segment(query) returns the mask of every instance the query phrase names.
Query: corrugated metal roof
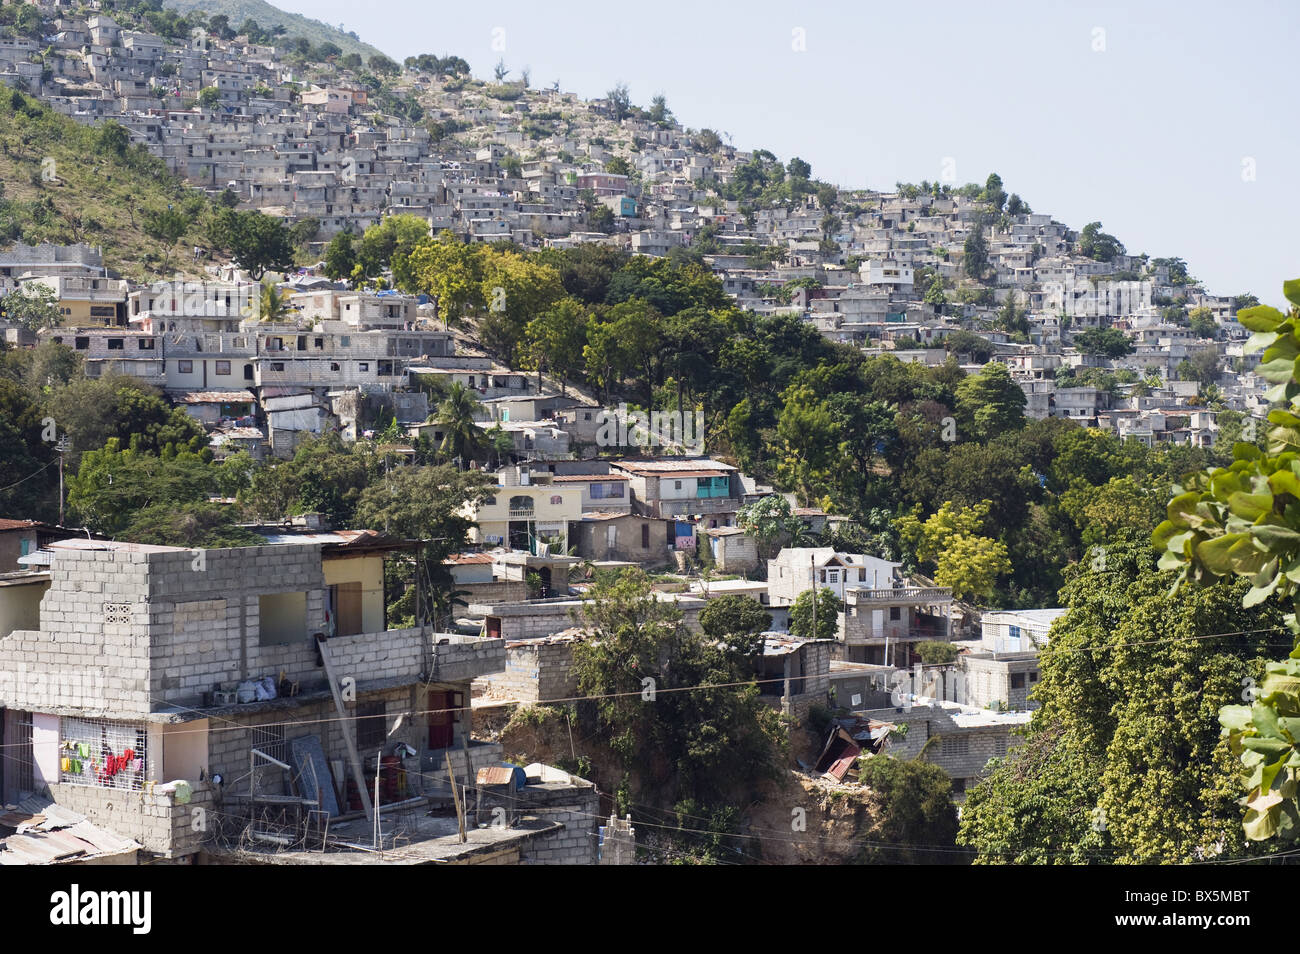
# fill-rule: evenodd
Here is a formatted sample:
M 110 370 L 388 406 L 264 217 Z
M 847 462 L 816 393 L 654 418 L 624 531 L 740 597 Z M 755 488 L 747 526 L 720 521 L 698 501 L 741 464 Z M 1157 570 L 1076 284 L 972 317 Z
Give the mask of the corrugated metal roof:
M 52 864 L 67 860 L 84 860 L 92 857 L 125 854 L 139 850 L 139 844 L 93 824 L 82 815 L 39 796 L 29 796 L 19 802 L 18 808 L 0 816 L 0 836 L 12 828 L 14 833 L 0 838 L 0 865 Z

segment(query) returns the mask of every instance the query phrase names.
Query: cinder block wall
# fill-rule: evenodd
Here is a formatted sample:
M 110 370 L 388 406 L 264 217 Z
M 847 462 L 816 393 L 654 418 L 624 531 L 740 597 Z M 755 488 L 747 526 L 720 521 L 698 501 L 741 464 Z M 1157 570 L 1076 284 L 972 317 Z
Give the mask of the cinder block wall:
M 0 681 L 0 706 L 42 712 L 77 710 L 100 716 L 123 716 L 150 712 L 149 664 L 150 604 L 148 553 L 60 551 L 51 568 L 51 584 L 41 603 L 41 631 L 19 630 L 0 640 L 0 669 L 7 677 Z

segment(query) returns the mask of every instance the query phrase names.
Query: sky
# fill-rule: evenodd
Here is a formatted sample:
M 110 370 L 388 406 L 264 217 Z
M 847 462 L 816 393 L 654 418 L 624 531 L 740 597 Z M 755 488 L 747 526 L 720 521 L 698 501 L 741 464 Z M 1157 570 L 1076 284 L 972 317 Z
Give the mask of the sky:
M 656 2 L 652 4 L 515 2 L 432 4 L 393 0 L 281 0 L 276 5 L 353 31 L 397 60 L 420 53 L 461 55 L 479 78 L 489 78 L 499 58 L 515 80 L 528 67 L 534 88 L 552 85 L 590 99 L 626 82 L 633 103 L 645 106 L 659 93 L 684 126 L 713 128 L 738 149 L 767 148 L 784 161 L 797 155 L 811 164 L 813 176 L 847 188 L 891 189 L 896 181 L 944 180 L 946 170 L 961 184 L 998 172 L 1006 190 L 1075 229 L 1098 220 L 1133 253 L 1182 258 L 1212 294 L 1255 293 L 1262 301 L 1281 305 L 1281 282 L 1300 275 L 1300 256 L 1294 234 L 1300 197 L 1292 176 L 1300 134 L 1294 111 L 1299 73 L 1291 65 L 1300 4 L 1135 1 L 1125 4 L 1014 0 L 908 3 Z

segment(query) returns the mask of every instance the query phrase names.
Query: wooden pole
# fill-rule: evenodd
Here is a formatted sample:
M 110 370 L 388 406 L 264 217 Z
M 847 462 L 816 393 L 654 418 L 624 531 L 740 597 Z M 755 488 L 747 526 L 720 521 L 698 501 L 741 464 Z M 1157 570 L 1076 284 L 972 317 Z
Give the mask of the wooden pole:
M 447 764 L 452 793 L 457 815 L 458 824 L 459 840 L 462 844 L 466 841 L 465 820 L 462 805 L 451 759 L 449 755 L 447 757 Z

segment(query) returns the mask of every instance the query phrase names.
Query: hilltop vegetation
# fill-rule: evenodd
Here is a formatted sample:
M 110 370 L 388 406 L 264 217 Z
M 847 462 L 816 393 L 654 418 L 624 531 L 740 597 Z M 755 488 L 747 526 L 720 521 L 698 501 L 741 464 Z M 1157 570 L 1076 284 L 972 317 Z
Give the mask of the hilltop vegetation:
M 209 203 L 204 196 L 170 174 L 161 160 L 130 144 L 126 129 L 113 122 L 89 128 L 54 112 L 36 100 L 17 91 L 0 95 L 0 246 L 16 242 L 87 243 L 102 246 L 106 264 L 130 277 L 144 278 L 184 264 L 179 249 L 195 244 L 206 245 L 197 222 Z
M 262 0 L 164 0 L 163 7 L 188 17 L 196 13 L 205 15 L 210 23 L 214 17 L 224 16 L 231 27 L 237 30 L 250 19 L 264 29 L 282 28 L 285 37 L 301 37 L 316 47 L 329 42 L 340 48 L 343 54 L 355 53 L 368 60 L 371 56 L 383 54 L 377 48 L 360 40 L 356 34 L 299 14 L 283 11 Z

